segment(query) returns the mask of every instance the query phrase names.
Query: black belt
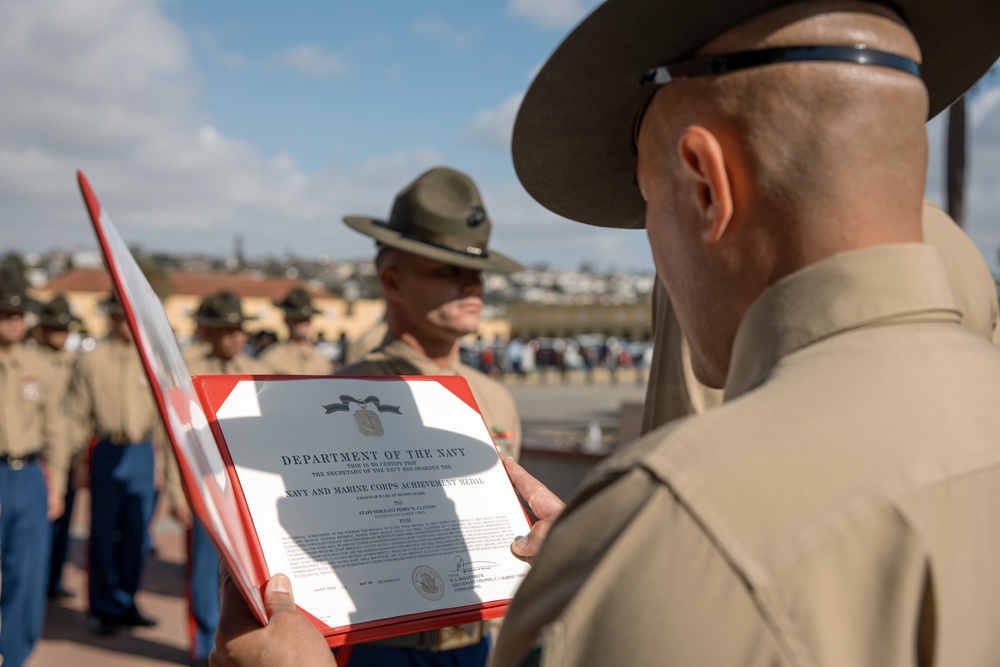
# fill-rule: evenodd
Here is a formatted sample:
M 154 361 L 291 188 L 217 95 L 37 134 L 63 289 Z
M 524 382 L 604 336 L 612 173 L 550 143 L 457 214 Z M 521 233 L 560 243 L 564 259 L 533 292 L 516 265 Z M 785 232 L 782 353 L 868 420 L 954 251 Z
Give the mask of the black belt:
M 477 644 L 481 641 L 488 631 L 487 622 L 477 622 L 459 626 L 444 628 L 373 641 L 369 645 L 391 648 L 411 649 L 421 651 L 435 652 L 451 650 Z
M 6 464 L 9 469 L 16 471 L 23 469 L 28 464 L 42 456 L 41 452 L 32 452 L 26 454 L 20 455 L 0 454 L 0 461 Z

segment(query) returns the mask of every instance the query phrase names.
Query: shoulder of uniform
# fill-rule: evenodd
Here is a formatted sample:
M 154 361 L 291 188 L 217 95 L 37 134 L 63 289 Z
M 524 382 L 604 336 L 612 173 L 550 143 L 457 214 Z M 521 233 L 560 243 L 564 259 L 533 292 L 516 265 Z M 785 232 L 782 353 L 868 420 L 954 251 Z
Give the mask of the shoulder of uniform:
M 471 366 L 464 363 L 460 365 L 460 374 L 469 382 L 486 391 L 489 391 L 494 394 L 500 394 L 509 398 L 513 401 L 511 393 L 503 383 Z
M 337 370 L 334 375 L 340 376 L 361 375 L 382 375 L 390 373 L 387 367 L 388 357 L 382 350 L 375 350 L 367 353 L 360 359 L 349 365 Z

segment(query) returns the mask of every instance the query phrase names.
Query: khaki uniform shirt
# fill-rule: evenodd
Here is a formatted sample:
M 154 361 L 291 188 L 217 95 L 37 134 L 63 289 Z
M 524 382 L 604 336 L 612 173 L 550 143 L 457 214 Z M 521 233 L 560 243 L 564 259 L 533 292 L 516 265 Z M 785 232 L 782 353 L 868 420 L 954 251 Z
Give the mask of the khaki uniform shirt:
M 50 493 L 65 494 L 69 459 L 64 420 L 60 403 L 63 394 L 56 381 L 52 379 L 51 367 L 38 350 L 15 344 L 8 352 L 0 352 L 0 453 L 10 456 L 24 456 L 40 452 L 45 461 Z
M 68 388 L 76 357 L 75 353 L 64 348 L 59 350 L 55 350 L 45 345 L 37 345 L 36 348 L 41 355 L 48 363 L 51 369 L 51 375 L 54 385 L 60 393 L 60 401 L 64 399 Z
M 841 254 L 785 277 L 753 303 L 737 331 L 724 405 L 697 417 L 676 421 L 646 436 L 594 472 L 556 524 L 509 610 L 493 657 L 496 667 L 516 664 L 537 645 L 541 665 L 768 665 L 882 667 L 923 664 L 983 666 L 1000 664 L 1000 558 L 1000 409 L 1000 353 L 982 337 L 965 329 L 938 251 L 923 244 L 900 244 Z
M 267 365 L 272 373 L 295 375 L 330 375 L 333 371 L 333 363 L 317 350 L 315 346 L 307 342 L 302 344 L 287 340 L 275 343 L 266 348 L 260 357 L 260 361 Z
M 403 341 L 387 335 L 381 346 L 369 353 L 360 361 L 337 371 L 336 375 L 370 375 L 374 376 L 395 375 L 435 375 L 444 376 L 457 375 L 466 379 L 487 426 L 503 458 L 509 457 L 518 458 L 521 445 L 521 425 L 518 411 L 512 396 L 501 384 L 479 371 L 457 361 L 446 368 L 442 368 Z
M 97 346 L 93 351 L 80 355 L 73 371 L 67 398 L 67 409 L 72 446 L 76 449 L 83 448 L 92 436 L 118 444 L 136 444 L 158 436 L 161 423 L 152 393 L 137 349 L 134 345 L 108 340 Z

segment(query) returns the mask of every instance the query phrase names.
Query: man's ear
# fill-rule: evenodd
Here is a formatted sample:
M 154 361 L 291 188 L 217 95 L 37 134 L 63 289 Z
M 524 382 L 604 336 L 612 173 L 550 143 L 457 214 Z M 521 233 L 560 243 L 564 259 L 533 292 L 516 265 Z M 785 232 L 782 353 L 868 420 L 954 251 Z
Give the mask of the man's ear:
M 384 297 L 388 300 L 399 300 L 400 276 L 398 270 L 392 266 L 384 266 L 379 272 L 379 283 Z
M 733 204 L 732 189 L 723 148 L 716 136 L 708 130 L 699 126 L 692 126 L 685 129 L 678 142 L 678 154 L 681 165 L 693 183 L 695 204 L 699 213 L 702 239 L 707 243 L 714 243 L 719 241 L 725 233 L 733 216 Z

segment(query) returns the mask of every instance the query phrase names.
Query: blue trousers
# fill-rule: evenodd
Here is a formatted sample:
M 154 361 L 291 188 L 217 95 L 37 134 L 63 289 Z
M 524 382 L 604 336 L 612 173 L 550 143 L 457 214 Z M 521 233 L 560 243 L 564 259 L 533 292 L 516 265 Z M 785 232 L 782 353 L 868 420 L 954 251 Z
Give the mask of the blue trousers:
M 101 440 L 96 444 L 91 457 L 91 531 L 89 552 L 90 560 L 90 610 L 92 614 L 115 618 L 127 613 L 135 607 L 135 595 L 139 586 L 144 563 L 148 552 L 147 527 L 152 518 L 154 497 L 154 458 L 151 441 L 136 444 L 117 445 Z
M 48 583 L 49 593 L 62 587 L 62 575 L 68 552 L 70 523 L 75 502 L 76 491 L 72 486 L 72 473 L 69 473 L 67 481 L 67 490 L 64 500 L 65 504 L 64 514 L 52 523 L 52 542 Z
M 434 652 L 376 646 L 360 644 L 353 647 L 346 667 L 485 667 L 491 649 L 491 640 L 488 634 L 478 643 L 467 647 L 446 651 Z
M 3 657 L 4 667 L 19 667 L 26 661 L 42 631 L 46 604 L 47 568 L 50 546 L 51 530 L 47 515 L 47 490 L 41 466 L 35 461 L 16 471 L 0 463 L 0 569 L 2 573 L 2 592 L 0 596 L 0 653 Z
M 214 544 L 199 521 L 195 519 L 189 535 L 188 546 L 188 581 L 189 625 L 192 659 L 197 660 L 207 659 L 214 645 L 214 638 L 220 612 L 219 589 L 219 556 Z

